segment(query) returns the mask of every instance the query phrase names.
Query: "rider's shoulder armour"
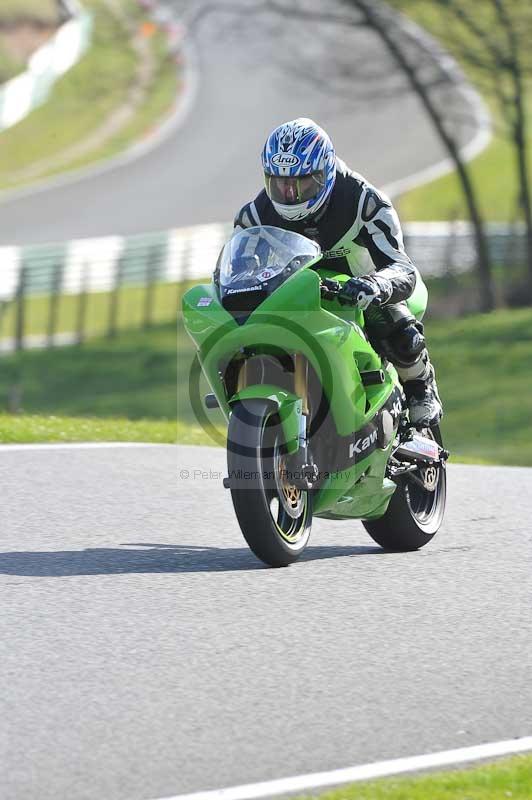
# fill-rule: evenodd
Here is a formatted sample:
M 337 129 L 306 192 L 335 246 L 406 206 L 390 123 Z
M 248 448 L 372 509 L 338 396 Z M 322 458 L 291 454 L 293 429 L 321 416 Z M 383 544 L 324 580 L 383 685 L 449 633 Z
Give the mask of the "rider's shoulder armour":
M 365 275 L 374 270 L 401 264 L 408 271 L 412 271 L 411 263 L 405 253 L 399 221 L 390 201 L 361 175 L 349 169 L 343 161 L 338 158 L 335 184 L 328 203 L 313 217 L 295 222 L 284 220 L 276 211 L 265 190 L 261 191 L 254 200 L 243 207 L 235 218 L 235 227 L 245 228 L 257 225 L 271 225 L 300 233 L 314 240 L 321 246 L 324 256 L 320 265 L 335 272 L 350 275 Z

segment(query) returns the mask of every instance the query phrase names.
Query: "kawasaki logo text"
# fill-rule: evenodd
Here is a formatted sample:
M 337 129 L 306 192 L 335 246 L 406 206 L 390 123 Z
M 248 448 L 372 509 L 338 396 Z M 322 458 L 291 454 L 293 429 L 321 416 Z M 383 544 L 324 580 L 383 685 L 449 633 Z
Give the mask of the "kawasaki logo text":
M 375 443 L 377 439 L 377 429 L 369 435 L 363 438 L 358 438 L 355 442 L 350 444 L 349 453 L 349 457 L 352 458 L 356 455 L 364 453 L 371 445 Z

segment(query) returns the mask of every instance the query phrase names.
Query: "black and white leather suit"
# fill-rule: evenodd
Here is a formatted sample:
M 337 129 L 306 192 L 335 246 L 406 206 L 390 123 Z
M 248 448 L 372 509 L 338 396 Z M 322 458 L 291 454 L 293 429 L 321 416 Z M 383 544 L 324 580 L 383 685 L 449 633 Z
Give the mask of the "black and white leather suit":
M 243 207 L 235 218 L 235 228 L 245 228 L 257 225 L 271 225 L 300 233 L 317 242 L 323 251 L 322 267 L 351 276 L 367 275 L 374 271 L 391 282 L 393 293 L 385 305 L 371 304 L 365 311 L 367 333 L 374 347 L 395 365 L 402 382 L 426 380 L 431 370 L 423 332 L 423 327 L 410 312 L 405 301 L 410 297 L 416 285 L 417 272 L 405 251 L 399 218 L 389 199 L 357 173 L 350 169 L 338 158 L 335 185 L 328 201 L 315 217 L 308 217 L 298 222 L 287 221 L 277 213 L 265 190 L 261 191 L 254 200 Z

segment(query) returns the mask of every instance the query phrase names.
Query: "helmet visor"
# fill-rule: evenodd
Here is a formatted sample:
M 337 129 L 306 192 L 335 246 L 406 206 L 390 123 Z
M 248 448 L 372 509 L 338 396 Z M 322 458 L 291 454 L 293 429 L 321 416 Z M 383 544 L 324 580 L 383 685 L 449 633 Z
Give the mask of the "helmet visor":
M 267 193 L 271 200 L 280 204 L 289 205 L 293 205 L 306 202 L 317 196 L 323 188 L 325 184 L 325 177 L 323 171 L 317 171 L 308 175 L 296 176 L 278 176 L 265 173 L 265 180 Z

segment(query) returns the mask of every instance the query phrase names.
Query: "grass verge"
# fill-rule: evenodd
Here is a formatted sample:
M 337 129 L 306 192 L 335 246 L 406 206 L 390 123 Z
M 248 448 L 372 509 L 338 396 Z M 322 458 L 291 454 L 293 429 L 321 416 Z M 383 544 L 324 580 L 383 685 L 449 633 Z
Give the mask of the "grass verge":
M 466 317 L 458 320 L 430 321 L 425 325 L 431 356 L 437 368 L 438 382 L 445 409 L 443 428 L 446 443 L 455 462 L 532 466 L 532 420 L 523 411 L 523 401 L 532 394 L 532 374 L 529 368 L 532 345 L 532 308 Z M 178 391 L 179 405 L 178 418 L 192 428 L 187 434 L 191 443 L 214 444 L 211 438 L 199 429 L 188 400 L 188 370 L 194 350 L 183 332 L 178 338 Z M 219 412 L 209 412 L 215 425 L 220 423 Z
M 24 70 L 24 63 L 11 55 L 3 43 L 0 36 L 0 85 L 14 77 L 20 72 Z
M 98 340 L 81 347 L 71 347 L 41 352 L 31 351 L 3 358 L 0 376 L 0 407 L 6 409 L 16 395 L 21 413 L 0 415 L 0 441 L 10 443 L 20 442 L 83 441 L 133 441 L 171 443 L 176 442 L 176 337 L 174 325 L 164 325 L 146 333 L 132 332 L 110 341 Z
M 176 423 L 168 420 L 132 420 L 122 417 L 97 418 L 93 417 L 73 417 L 33 415 L 16 415 L 0 414 L 0 443 L 77 442 L 95 442 L 102 441 L 168 443 L 176 443 Z
M 214 444 L 213 440 L 197 421 L 189 401 L 189 372 L 194 354 L 193 345 L 180 327 L 168 322 L 145 331 L 124 331 L 112 340 L 93 340 L 82 346 L 61 348 L 42 352 L 30 351 L 3 357 L 0 375 L 0 409 L 19 405 L 21 413 L 2 417 L 2 436 L 5 441 L 68 440 L 111 438 L 127 435 L 142 441 L 151 434 L 148 423 L 162 423 L 162 429 L 153 428 L 155 440 L 178 441 L 191 444 Z M 525 400 L 532 395 L 532 374 L 528 367 L 532 350 L 532 308 L 517 311 L 501 311 L 449 321 L 427 323 L 427 333 L 431 354 L 437 368 L 440 388 L 445 407 L 444 436 L 455 461 L 532 466 L 532 420 L 523 411 Z M 219 411 L 209 412 L 209 418 L 221 434 L 218 439 L 223 441 L 224 425 Z M 202 379 L 199 396 L 209 389 Z M 62 421 L 43 425 L 46 417 Z M 66 418 L 72 418 L 72 425 L 66 425 Z
M 128 123 L 113 135 L 96 143 L 91 151 L 64 161 L 58 161 L 57 157 L 98 130 L 115 110 L 128 103 L 132 86 L 136 83 L 138 58 L 131 45 L 130 36 L 123 19 L 128 19 L 128 25 L 140 26 L 142 18 L 138 5 L 132 0 L 119 0 L 123 16 L 119 18 L 113 14 L 105 0 L 85 0 L 84 5 L 94 13 L 95 26 L 92 46 L 80 62 L 58 81 L 48 101 L 20 123 L 2 134 L 2 147 L 0 151 L 0 189 L 12 188 L 60 172 L 82 166 L 114 155 L 142 137 L 168 113 L 174 104 L 178 83 L 176 67 L 168 54 L 163 33 L 158 31 L 148 40 L 154 61 L 154 70 L 150 84 L 141 103 Z
M 528 466 L 532 465 L 532 419 L 523 413 L 524 403 L 532 390 L 532 374 L 528 367 L 532 350 L 532 308 L 513 311 L 502 311 L 455 320 L 427 323 L 427 334 L 431 355 L 436 366 L 439 384 L 446 414 L 443 425 L 446 442 L 456 459 Z
M 176 411 L 176 340 L 175 325 L 161 325 L 147 332 L 131 332 L 118 336 L 112 340 L 95 340 L 82 346 L 65 347 L 46 351 L 29 351 L 1 358 L 0 387 L 0 407 L 7 408 L 15 395 L 20 398 L 18 402 L 23 414 L 103 418 L 126 418 L 130 420 L 172 420 L 175 427 Z
M 77 332 L 79 328 L 80 303 L 85 303 L 84 320 L 84 334 L 91 337 L 104 335 L 108 329 L 112 295 L 109 291 L 87 294 L 84 301 L 79 295 L 63 295 L 58 298 L 54 313 L 54 329 L 56 333 L 67 332 Z M 117 330 L 140 327 L 143 322 L 145 310 L 146 288 L 138 286 L 123 286 L 118 294 Z M 156 323 L 167 322 L 175 318 L 180 290 L 178 284 L 160 283 L 154 286 L 152 299 L 153 307 L 152 321 Z M 25 335 L 45 334 L 48 329 L 51 301 L 50 296 L 31 296 L 26 299 L 24 314 L 25 321 L 24 330 Z M 14 302 L 8 302 L 0 316 L 0 339 L 14 336 L 17 311 Z
M 355 784 L 318 795 L 318 800 L 508 800 L 529 800 L 532 795 L 532 756 L 520 755 L 489 764 L 464 770 L 437 773 L 411 778 L 390 778 L 371 782 Z M 307 795 L 295 799 L 303 800 Z
M 515 156 L 512 146 L 500 133 L 496 133 L 488 147 L 470 163 L 469 167 L 482 214 L 487 221 L 515 221 L 517 211 L 518 185 L 514 166 Z M 397 206 L 402 219 L 422 221 L 465 219 L 469 216 L 456 173 L 451 173 L 408 192 L 398 199 Z M 398 4 L 408 15 L 437 38 L 441 39 L 444 46 L 453 54 L 452 29 L 443 34 L 440 11 L 430 3 L 410 2 Z M 532 159 L 532 85 L 528 86 L 528 157 Z M 500 109 L 486 98 L 490 107 L 495 131 L 501 131 L 505 125 Z M 475 70 L 465 67 L 468 77 L 474 85 L 477 77 Z M 481 7 L 478 14 L 484 13 Z

